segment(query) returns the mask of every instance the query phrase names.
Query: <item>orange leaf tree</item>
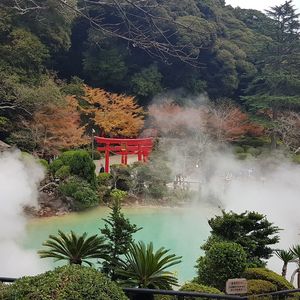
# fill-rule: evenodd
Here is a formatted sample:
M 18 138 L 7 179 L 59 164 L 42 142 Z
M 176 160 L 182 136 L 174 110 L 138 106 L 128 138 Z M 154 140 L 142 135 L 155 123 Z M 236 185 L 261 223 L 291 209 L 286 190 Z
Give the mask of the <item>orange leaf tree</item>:
M 34 113 L 32 121 L 26 125 L 29 130 L 30 130 L 36 145 L 36 149 L 37 153 L 43 156 L 50 156 L 58 154 L 60 150 L 77 147 L 88 143 L 88 138 L 84 135 L 85 127 L 80 125 L 80 114 L 77 108 L 77 102 L 74 96 L 66 96 L 66 104 L 58 105 L 49 104 Z
M 104 134 L 111 136 L 134 137 L 138 135 L 144 124 L 144 110 L 138 105 L 133 97 L 120 94 L 110 93 L 102 89 L 84 86 L 85 96 L 81 98 L 88 105 L 81 105 L 83 114 L 85 114 L 93 121 L 94 125 L 98 126 Z

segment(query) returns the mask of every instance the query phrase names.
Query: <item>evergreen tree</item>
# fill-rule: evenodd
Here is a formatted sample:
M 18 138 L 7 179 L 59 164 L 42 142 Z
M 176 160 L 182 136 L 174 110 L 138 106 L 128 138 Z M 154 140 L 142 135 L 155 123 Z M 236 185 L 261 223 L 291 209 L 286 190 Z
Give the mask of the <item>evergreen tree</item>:
M 300 74 L 299 70 L 300 58 L 300 34 L 299 30 L 300 26 L 299 16 L 294 7 L 291 0 L 290 0 L 281 5 L 272 7 L 266 13 L 271 19 L 269 31 L 269 35 L 272 39 L 265 47 L 263 57 L 259 71 L 253 82 L 249 86 L 247 90 L 247 96 L 243 97 L 246 102 L 252 110 L 264 116 L 264 122 L 267 119 L 266 125 L 270 127 L 271 135 L 271 145 L 273 149 L 276 148 L 277 139 L 276 128 L 276 122 L 278 115 L 279 109 L 290 109 L 300 106 L 300 98 L 299 94 L 300 88 Z
M 116 269 L 119 264 L 120 256 L 124 255 L 128 250 L 132 241 L 133 243 L 132 235 L 140 229 L 135 224 L 131 224 L 129 220 L 124 215 L 121 211 L 121 207 L 120 202 L 126 196 L 126 192 L 118 190 L 114 190 L 111 194 L 113 201 L 111 208 L 110 206 L 111 212 L 107 219 L 103 219 L 105 222 L 104 228 L 100 230 L 104 237 L 106 241 L 106 247 L 107 257 L 103 263 L 102 271 L 105 273 L 113 280 L 117 279 Z

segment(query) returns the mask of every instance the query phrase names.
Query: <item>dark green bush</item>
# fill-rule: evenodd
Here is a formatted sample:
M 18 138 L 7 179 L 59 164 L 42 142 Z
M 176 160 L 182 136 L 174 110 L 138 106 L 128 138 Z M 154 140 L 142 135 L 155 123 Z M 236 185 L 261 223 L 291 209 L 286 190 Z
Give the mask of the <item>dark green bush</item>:
M 261 149 L 252 147 L 251 147 L 249 148 L 248 148 L 246 152 L 250 154 L 255 157 L 256 157 L 262 153 Z
M 245 149 L 243 147 L 239 146 L 235 146 L 234 149 L 234 153 L 237 153 L 235 154 L 240 153 L 244 153 L 245 151 Z
M 241 139 L 235 144 L 239 144 L 237 145 L 242 146 L 248 145 L 248 146 L 256 148 L 257 147 L 261 147 L 269 143 L 268 139 L 267 139 L 263 137 L 245 137 Z
M 73 209 L 76 210 L 80 210 L 99 205 L 100 200 L 98 194 L 92 189 L 90 184 L 87 182 L 77 177 L 71 177 L 66 181 L 64 182 L 59 185 L 59 191 L 65 196 L 72 197 L 74 200 L 74 204 Z
M 64 164 L 62 160 L 58 158 L 59 159 L 56 159 L 50 163 L 49 167 L 50 171 L 53 174 L 51 175 L 55 175 L 55 174 Z
M 148 190 L 149 195 L 155 199 L 160 199 L 166 195 L 167 193 L 167 187 L 164 183 L 158 182 L 153 182 L 149 185 Z
M 124 300 L 128 299 L 123 292 L 117 285 L 95 269 L 89 267 L 85 267 L 77 265 L 70 265 L 68 266 L 60 267 L 52 271 L 47 272 L 43 274 L 31 277 L 24 277 L 18 280 L 7 289 L 4 295 L 4 299 L 9 300 L 21 299 L 24 300 L 51 300 L 55 299 L 60 300 L 93 300 L 97 299 L 106 300 Z
M 237 159 L 242 160 L 246 160 L 249 156 L 249 154 L 247 153 L 237 153 L 236 156 Z
M 245 269 L 246 268 L 247 256 L 245 251 L 242 246 L 236 243 L 224 242 L 218 242 L 213 244 L 206 253 L 204 257 L 200 257 L 197 262 L 196 266 L 198 275 L 198 283 L 203 283 L 203 284 L 215 287 L 221 290 L 224 290 L 227 279 L 232 278 L 239 278 Z
M 69 166 L 71 175 L 75 175 L 80 177 L 92 184 L 95 184 L 96 182 L 95 165 L 88 152 L 83 150 L 71 150 L 65 152 L 57 159 L 52 162 L 50 166 L 50 169 L 53 175 L 63 166 Z
M 269 281 L 257 279 L 249 279 L 251 280 L 247 280 L 248 295 L 256 295 L 264 293 L 269 293 L 278 291 L 277 290 L 277 289 L 276 285 L 275 285 Z
M 249 268 L 244 271 L 243 276 L 247 279 L 259 279 L 268 281 L 274 284 L 277 288 L 277 290 L 281 290 L 294 289 L 293 285 L 288 282 L 285 278 L 278 274 L 266 268 Z
M 64 179 L 68 178 L 71 174 L 70 168 L 71 167 L 64 165 L 58 169 L 55 173 L 55 177 L 62 179 Z
M 91 149 L 87 149 L 89 150 L 86 150 L 89 154 L 92 159 L 96 160 L 100 160 L 102 157 L 101 153 L 97 150 L 93 150 L 93 152 Z

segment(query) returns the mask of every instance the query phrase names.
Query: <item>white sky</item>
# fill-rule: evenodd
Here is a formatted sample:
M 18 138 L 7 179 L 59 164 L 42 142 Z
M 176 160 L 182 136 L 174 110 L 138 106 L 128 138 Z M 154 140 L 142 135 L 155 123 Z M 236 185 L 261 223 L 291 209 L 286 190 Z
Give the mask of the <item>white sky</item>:
M 265 9 L 267 9 L 272 6 L 283 4 L 286 1 L 284 0 L 226 0 L 226 4 L 229 4 L 233 6 L 234 7 L 238 6 L 242 8 L 248 8 L 255 9 L 263 11 Z M 299 13 L 300 13 L 300 0 L 294 0 L 293 2 Z

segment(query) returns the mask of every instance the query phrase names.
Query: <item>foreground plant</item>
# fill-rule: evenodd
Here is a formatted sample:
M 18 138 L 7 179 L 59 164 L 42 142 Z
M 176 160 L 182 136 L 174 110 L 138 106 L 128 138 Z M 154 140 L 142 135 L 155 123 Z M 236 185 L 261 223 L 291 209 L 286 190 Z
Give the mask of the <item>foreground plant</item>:
M 168 268 L 181 262 L 181 257 L 179 257 L 174 254 L 168 254 L 169 250 L 162 247 L 156 251 L 154 251 L 152 242 L 146 246 L 142 241 L 137 244 L 132 244 L 129 249 L 128 253 L 125 254 L 125 260 L 120 263 L 120 267 L 118 271 L 118 274 L 124 277 L 127 284 L 141 288 L 168 289 L 173 285 L 178 285 L 177 279 L 174 273 L 165 270 Z
M 105 258 L 105 244 L 103 238 L 95 235 L 88 237 L 86 231 L 82 236 L 78 236 L 72 231 L 68 234 L 63 233 L 62 231 L 58 231 L 58 236 L 50 235 L 48 240 L 43 243 L 43 246 L 48 247 L 48 250 L 39 250 L 38 253 L 41 258 L 53 258 L 57 261 L 62 260 L 68 260 L 70 264 L 76 264 L 81 265 L 83 262 L 91 266 L 93 264 L 87 260 L 89 259 L 96 258 Z
M 283 264 L 282 271 L 282 275 L 285 279 L 287 273 L 287 269 L 288 263 L 293 261 L 295 258 L 295 257 L 294 253 L 290 250 L 286 251 L 287 250 L 277 250 L 276 249 L 275 254 L 278 258 L 282 260 Z

